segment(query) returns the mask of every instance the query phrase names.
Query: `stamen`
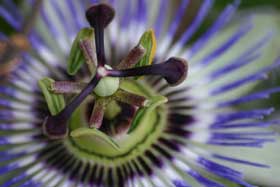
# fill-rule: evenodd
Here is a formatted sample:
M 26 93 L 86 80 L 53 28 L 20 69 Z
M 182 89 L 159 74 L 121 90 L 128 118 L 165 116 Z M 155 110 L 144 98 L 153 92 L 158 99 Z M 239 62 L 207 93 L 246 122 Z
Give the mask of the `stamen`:
M 95 102 L 92 113 L 91 118 L 90 116 L 89 127 L 92 128 L 94 127 L 98 129 L 101 127 L 103 120 L 106 104 L 104 100 L 102 99 L 96 99 Z
M 47 116 L 45 120 L 43 126 L 44 133 L 52 139 L 56 139 L 65 137 L 66 136 L 68 131 L 67 124 L 69 118 L 76 109 L 82 102 L 92 91 L 96 86 L 100 80 L 102 78 L 97 74 L 90 82 L 82 91 L 79 95 L 72 100 L 71 103 L 66 106 L 60 113 L 55 116 Z
M 118 77 L 132 77 L 146 75 L 158 75 L 163 77 L 170 85 L 174 86 L 179 84 L 183 81 L 184 81 L 187 75 L 188 67 L 187 62 L 183 59 L 173 57 L 162 63 L 158 64 L 154 64 L 150 66 L 145 66 L 123 70 L 107 70 L 107 76 Z
M 81 92 L 83 88 L 85 88 L 87 84 L 85 83 L 78 82 L 62 81 L 55 81 L 51 86 L 50 90 L 55 93 L 58 94 L 77 94 Z
M 89 8 L 86 12 L 86 17 L 91 26 L 95 29 L 95 35 L 96 51 L 97 55 L 98 63 L 103 66 L 106 64 L 105 54 L 104 47 L 104 30 L 107 25 L 113 20 L 115 13 L 114 9 L 109 5 L 104 3 L 94 5 Z
M 82 51 L 85 58 L 86 64 L 87 64 L 89 69 L 92 75 L 94 73 L 97 66 L 97 61 L 96 52 L 95 54 L 96 49 L 94 43 L 90 40 L 84 40 L 80 41 L 80 47 Z
M 121 70 L 131 68 L 137 64 L 145 54 L 146 50 L 145 49 L 142 45 L 137 45 L 137 46 L 133 48 L 125 58 L 120 62 L 116 68 L 116 69 Z
M 147 103 L 147 99 L 145 97 L 131 93 L 121 89 L 119 89 L 113 96 L 115 100 L 117 100 L 121 102 L 125 103 L 139 107 L 143 107 Z

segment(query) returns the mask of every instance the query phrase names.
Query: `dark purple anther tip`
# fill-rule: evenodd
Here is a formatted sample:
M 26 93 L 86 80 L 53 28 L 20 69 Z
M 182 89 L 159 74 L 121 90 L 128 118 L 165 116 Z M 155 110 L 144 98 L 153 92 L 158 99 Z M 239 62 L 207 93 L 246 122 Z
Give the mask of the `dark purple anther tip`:
M 97 26 L 104 28 L 112 21 L 115 15 L 115 12 L 113 8 L 109 5 L 105 3 L 99 3 L 101 4 L 96 4 L 91 6 L 86 12 L 86 17 L 91 26 L 94 28 Z

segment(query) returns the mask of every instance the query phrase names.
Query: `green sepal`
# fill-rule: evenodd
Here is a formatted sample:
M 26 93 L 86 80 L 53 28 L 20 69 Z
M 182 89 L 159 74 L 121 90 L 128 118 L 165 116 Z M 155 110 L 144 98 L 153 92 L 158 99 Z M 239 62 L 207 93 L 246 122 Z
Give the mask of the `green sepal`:
M 51 91 L 51 87 L 52 85 L 55 81 L 50 78 L 46 77 L 38 81 L 39 87 L 40 87 L 42 92 L 44 96 L 48 107 L 51 114 L 51 115 L 55 115 L 62 111 L 64 109 L 65 105 L 65 101 L 63 95 L 59 94 L 52 93 Z
M 151 29 L 150 29 L 144 33 L 141 37 L 139 43 L 141 45 L 145 48 L 146 52 L 144 56 L 142 58 L 135 66 L 136 67 L 146 66 L 152 64 L 152 62 L 154 58 L 156 50 L 156 41 L 154 31 Z
M 80 46 L 80 41 L 87 40 L 89 40 L 93 42 L 94 38 L 94 30 L 91 28 L 82 28 L 84 29 L 80 30 L 75 39 L 72 45 L 70 53 L 67 64 L 67 70 L 68 74 L 73 75 L 75 75 L 82 66 L 86 61 Z
M 92 128 L 83 127 L 76 129 L 71 132 L 70 135 L 73 139 L 80 140 L 88 143 L 85 143 L 90 145 L 84 145 L 91 147 L 95 145 L 93 144 L 100 144 L 98 145 L 102 147 L 102 145 L 107 147 L 109 146 L 115 149 L 115 150 L 119 150 L 120 148 L 118 144 L 110 137 L 104 133 L 95 128 Z
M 153 97 L 149 99 L 148 104 L 147 102 L 146 107 L 141 108 L 138 110 L 136 115 L 133 120 L 130 128 L 128 132 L 129 133 L 130 133 L 137 128 L 137 127 L 140 123 L 143 118 L 144 118 L 146 114 L 149 114 L 159 106 L 167 102 L 167 98 L 163 96 L 159 95 L 157 96 L 153 96 Z

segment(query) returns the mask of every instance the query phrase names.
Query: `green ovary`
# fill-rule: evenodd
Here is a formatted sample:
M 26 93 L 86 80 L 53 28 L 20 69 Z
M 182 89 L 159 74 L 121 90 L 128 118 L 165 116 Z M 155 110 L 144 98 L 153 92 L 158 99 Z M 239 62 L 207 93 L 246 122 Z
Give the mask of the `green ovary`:
M 118 148 L 109 144 L 109 143 L 96 137 L 86 136 L 75 138 L 69 136 L 64 142 L 69 151 L 78 157 L 97 162 L 101 162 L 104 164 L 109 164 L 116 161 L 118 164 L 126 160 L 134 157 L 142 153 L 154 143 L 162 133 L 166 124 L 166 107 L 162 104 L 167 101 L 165 97 L 159 96 L 143 81 L 129 80 L 121 81 L 120 87 L 125 90 L 145 97 L 154 101 L 150 106 L 141 110 L 141 115 L 136 114 L 137 118 L 138 119 L 132 122 L 134 128 L 128 133 L 112 140 L 118 145 Z M 87 123 L 85 117 L 87 102 L 85 101 L 74 113 L 70 121 L 70 132 L 82 127 L 87 127 Z
M 99 96 L 104 97 L 113 95 L 117 90 L 119 87 L 119 78 L 107 77 L 105 77 L 101 79 L 100 82 L 99 82 L 94 90 L 95 93 Z

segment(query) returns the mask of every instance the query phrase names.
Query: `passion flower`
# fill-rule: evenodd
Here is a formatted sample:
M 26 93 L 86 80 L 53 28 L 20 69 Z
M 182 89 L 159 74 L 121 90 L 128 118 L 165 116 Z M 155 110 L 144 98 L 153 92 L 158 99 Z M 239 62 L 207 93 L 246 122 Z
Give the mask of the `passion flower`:
M 253 108 L 249 110 L 234 109 L 236 105 L 265 98 L 271 94 L 279 91 L 279 87 L 247 95 L 235 94 L 239 89 L 264 78 L 269 71 L 277 66 L 279 60 L 269 66 L 239 76 L 244 68 L 252 63 L 258 58 L 262 48 L 268 40 L 267 35 L 253 42 L 233 59 L 218 66 L 211 66 L 214 62 L 227 52 L 253 29 L 251 22 L 242 25 L 219 45 L 207 54 L 200 54 L 200 49 L 204 48 L 229 21 L 238 6 L 238 1 L 228 5 L 208 31 L 189 47 L 185 47 L 211 9 L 213 0 L 205 0 L 191 24 L 178 40 L 174 38 L 182 16 L 189 4 L 189 0 L 182 0 L 168 28 L 164 29 L 165 20 L 169 2 L 163 0 L 158 3 L 158 15 L 150 19 L 151 6 L 144 0 L 123 2 L 113 1 L 103 3 L 84 1 L 59 1 L 52 0 L 44 2 L 35 27 L 28 36 L 32 49 L 20 56 L 22 63 L 5 75 L 5 80 L 1 81 L 0 98 L 0 185 L 5 186 L 130 186 L 178 186 L 224 186 L 224 182 L 230 185 L 252 186 L 243 179 L 242 173 L 218 163 L 213 159 L 249 165 L 253 167 L 269 167 L 261 163 L 255 163 L 247 158 L 241 159 L 217 153 L 206 145 L 215 145 L 219 147 L 261 147 L 263 143 L 273 141 L 273 133 L 262 129 L 276 123 L 275 121 L 263 121 L 262 118 L 273 112 L 273 108 Z M 22 24 L 21 13 L 11 1 L 5 1 L 0 13 L 19 32 Z M 31 5 L 32 2 L 24 2 L 24 5 Z

